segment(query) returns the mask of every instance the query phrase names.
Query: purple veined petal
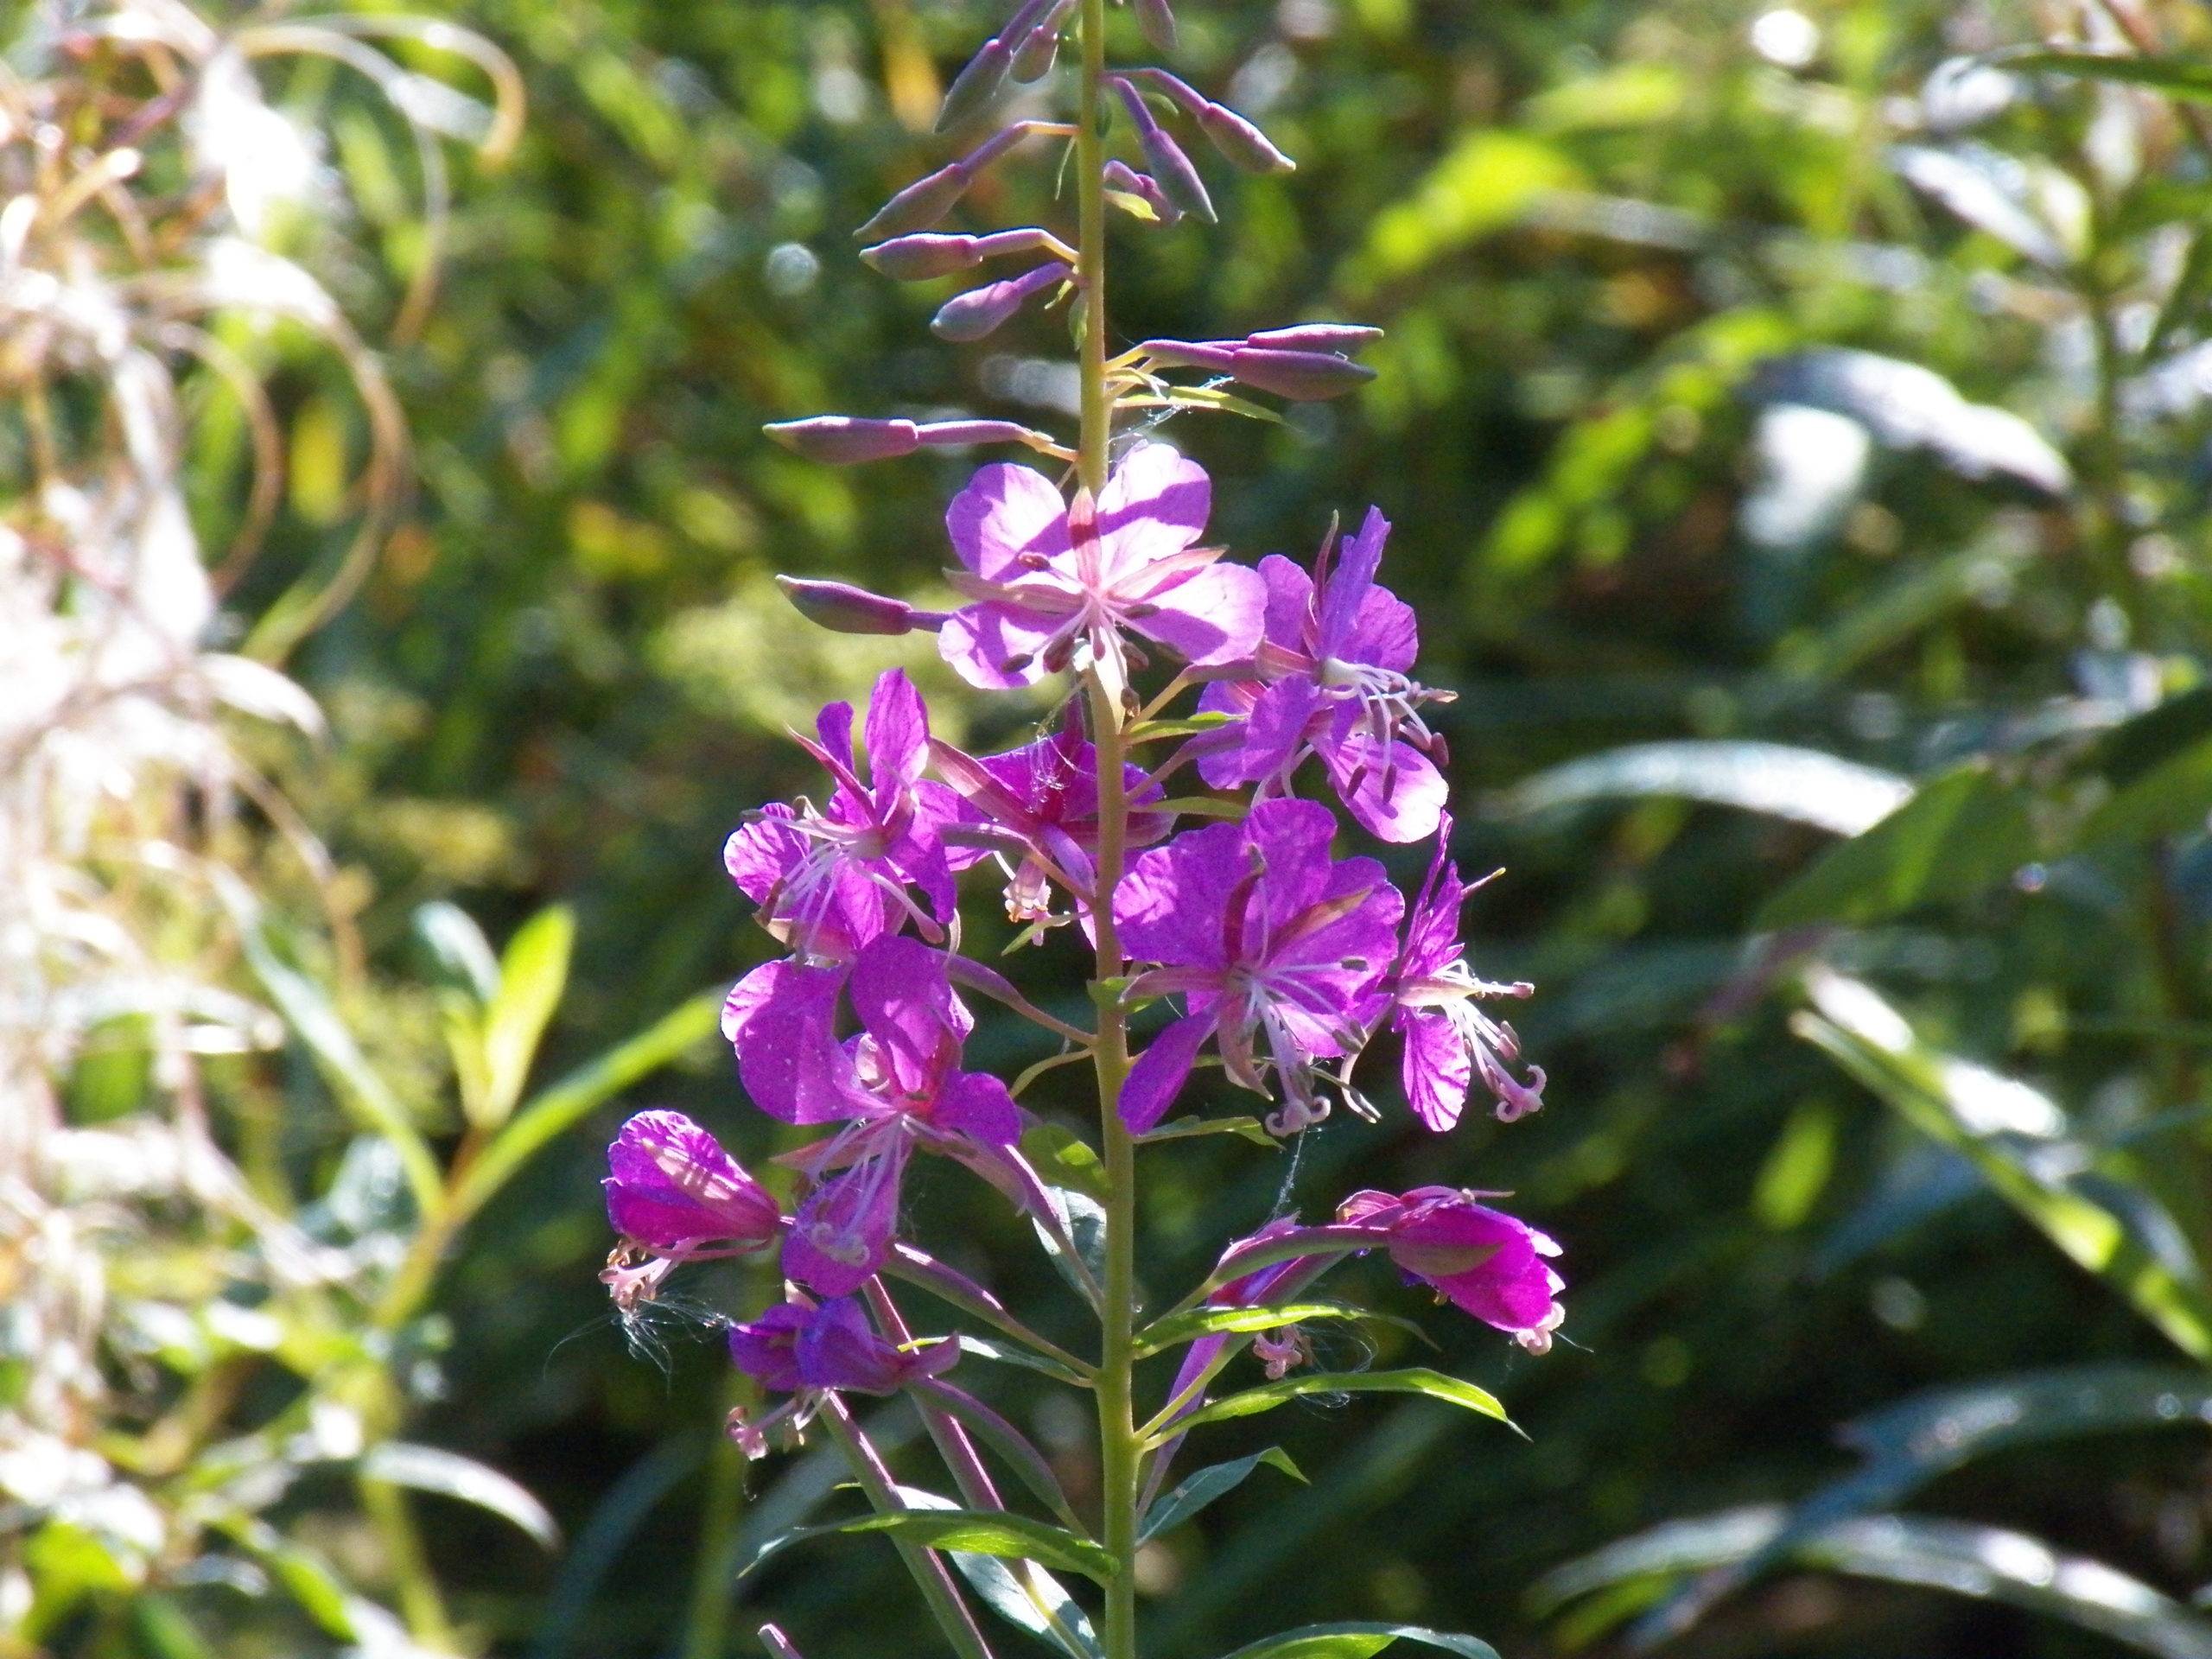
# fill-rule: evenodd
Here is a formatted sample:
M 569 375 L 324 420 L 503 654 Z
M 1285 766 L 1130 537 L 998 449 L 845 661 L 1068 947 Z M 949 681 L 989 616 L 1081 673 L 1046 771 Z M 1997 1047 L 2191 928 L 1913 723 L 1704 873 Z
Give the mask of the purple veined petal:
M 1409 1107 L 1418 1121 L 1431 1131 L 1442 1132 L 1453 1128 L 1462 1114 L 1471 1080 L 1471 1064 L 1465 1046 L 1442 1014 L 1435 1010 L 1408 1010 L 1401 1014 L 1399 1022 L 1403 1039 L 1402 1079 Z
M 1265 879 L 1257 896 L 1264 906 L 1271 932 L 1278 931 L 1325 897 L 1333 869 L 1329 849 L 1338 830 L 1334 814 L 1319 802 L 1277 798 L 1254 805 L 1240 831 L 1257 855 Z
M 1197 124 L 1220 154 L 1236 166 L 1258 175 L 1280 175 L 1295 171 L 1296 162 L 1273 143 L 1257 125 L 1235 110 L 1218 103 L 1206 102 L 1193 114 Z
M 1007 463 L 996 463 L 980 468 L 948 508 L 945 524 L 955 550 L 966 568 L 988 581 L 1005 581 L 1019 576 L 1034 563 L 1058 557 L 1071 550 L 1066 502 L 1051 481 L 1033 468 Z
M 1343 543 L 1322 597 L 1317 624 L 1317 655 L 1339 658 L 1375 582 L 1391 525 L 1378 511 L 1370 507 L 1357 534 Z
M 779 575 L 773 580 L 799 613 L 830 632 L 855 634 L 897 635 L 935 625 L 943 613 L 922 611 L 906 602 L 840 582 L 802 579 Z
M 1164 53 L 1173 50 L 1177 43 L 1177 26 L 1168 0 L 1134 0 L 1134 6 L 1141 29 L 1147 41 L 1156 49 Z
M 955 1072 L 947 1077 L 939 1090 L 932 1121 L 940 1127 L 988 1146 L 1010 1146 L 1019 1140 L 1020 1130 L 1020 1110 L 1005 1083 L 995 1076 L 978 1072 Z
M 1345 636 L 1336 643 L 1336 649 L 1329 653 L 1343 660 L 1369 664 L 1403 674 L 1409 674 L 1419 655 L 1418 619 L 1412 607 L 1380 586 L 1370 588 Z
M 1204 469 L 1167 444 L 1145 442 L 1131 450 L 1114 469 L 1099 495 L 1096 520 L 1104 568 L 1110 571 L 1137 566 L 1181 550 L 1202 535 L 1211 512 L 1211 481 Z
M 849 464 L 905 456 L 918 448 L 919 439 L 914 423 L 901 419 L 875 419 L 836 416 L 824 416 L 766 425 L 762 430 L 778 443 L 806 459 L 830 464 Z
M 1055 620 L 1005 605 L 976 605 L 954 613 L 938 632 L 940 655 L 969 684 L 986 690 L 1007 690 L 1034 684 L 1048 672 L 1042 656 L 1055 632 Z
M 855 1013 L 888 1063 L 899 1092 L 926 1098 L 948 1067 L 959 1042 L 953 1015 L 954 996 L 947 976 L 944 955 L 911 938 L 890 937 L 873 942 L 855 957 L 848 987 Z
M 778 1120 L 798 1125 L 839 1121 L 855 1115 L 849 1065 L 836 1039 L 836 1014 L 844 970 L 787 960 L 764 964 L 741 981 L 725 1007 L 724 1025 L 736 1051 L 740 1079 L 756 1106 Z
M 896 1224 L 899 1192 L 910 1146 L 902 1135 L 829 1178 L 802 1204 L 783 1249 L 782 1266 L 786 1277 L 823 1296 L 849 1296 L 876 1273 L 887 1255 Z
M 1331 353 L 1300 352 L 1268 347 L 1238 347 L 1230 353 L 1232 362 L 1229 372 L 1240 382 L 1292 401 L 1322 401 L 1344 395 L 1376 378 L 1376 370 Z
M 1130 625 L 1139 632 L 1174 650 L 1193 666 L 1206 667 L 1240 662 L 1249 658 L 1261 642 L 1266 605 L 1266 588 L 1257 572 L 1248 566 L 1218 563 L 1202 569 L 1183 582 L 1147 601 L 1151 613 L 1133 618 Z
M 759 818 L 733 832 L 724 844 L 724 867 L 735 885 L 756 903 L 765 903 L 780 879 L 806 855 L 807 842 L 791 825 L 795 814 L 785 803 L 772 803 L 761 809 Z
M 918 780 L 926 768 L 929 730 L 926 704 L 903 669 L 884 671 L 873 688 L 865 733 L 870 785 L 880 807 Z
M 1317 745 L 1325 767 L 1352 817 L 1370 834 L 1397 845 L 1424 841 L 1435 833 L 1450 793 L 1448 781 L 1424 753 L 1401 741 L 1380 747 L 1363 731 L 1357 729 L 1341 741 L 1325 736 Z
M 1300 324 L 1254 333 L 1240 343 L 1250 346 L 1304 352 L 1321 352 L 1351 356 L 1381 340 L 1385 333 L 1380 327 L 1353 324 L 1322 322 Z
M 1128 1073 L 1119 1096 L 1119 1109 L 1123 1123 L 1132 1134 L 1143 1134 L 1155 1126 L 1172 1107 L 1190 1076 L 1198 1052 L 1216 1027 L 1212 1015 L 1193 1014 L 1179 1019 L 1156 1035 Z
M 1071 266 L 1053 259 L 1022 275 L 970 289 L 948 300 L 931 320 L 931 329 L 943 340 L 966 344 L 986 337 L 1013 317 L 1030 298 L 1046 288 L 1068 282 L 1074 276 Z
M 1402 977 L 1415 978 L 1431 975 L 1460 956 L 1459 935 L 1460 913 L 1468 891 L 1448 853 L 1453 825 L 1449 812 L 1440 812 L 1432 861 L 1412 909 L 1400 971 Z
M 1240 782 L 1253 782 L 1274 777 L 1293 767 L 1304 746 L 1313 715 L 1323 707 L 1319 691 L 1310 678 L 1298 677 L 1281 680 L 1262 692 L 1253 706 L 1244 726 Z
M 1114 912 L 1125 951 L 1135 960 L 1225 969 L 1221 919 L 1230 897 L 1249 868 L 1243 825 L 1221 823 L 1189 831 L 1132 861 L 1115 895 Z
M 798 1336 L 811 1321 L 813 1310 L 804 1303 L 786 1302 L 769 1307 L 755 1320 L 731 1325 L 726 1336 L 729 1352 L 735 1367 L 772 1391 L 792 1392 L 801 1386 L 796 1353 Z
M 1200 714 L 1224 714 L 1236 717 L 1238 723 L 1187 740 L 1190 748 L 1195 753 L 1201 779 L 1211 789 L 1230 789 L 1246 782 L 1245 734 L 1241 724 L 1264 689 L 1259 681 L 1230 680 L 1211 682 L 1202 690 L 1198 708 Z
M 1001 37 L 992 37 L 961 70 L 948 88 L 933 128 L 941 134 L 959 125 L 990 103 L 1004 83 L 1012 67 L 1014 53 Z
M 823 1301 L 796 1338 L 794 1354 L 799 1382 L 805 1387 L 885 1395 L 895 1392 L 905 1377 L 904 1357 L 874 1329 L 860 1299 L 845 1295 Z
M 863 240 L 879 239 L 928 229 L 941 221 L 963 196 L 972 183 L 976 172 L 969 162 L 957 162 L 934 171 L 899 191 L 854 233 Z
M 712 1135 L 680 1112 L 653 1109 L 635 1115 L 626 1122 L 608 1150 L 609 1176 L 603 1184 L 610 1224 L 620 1236 L 651 1249 L 667 1251 L 691 1244 L 722 1243 L 749 1249 L 772 1241 L 779 1229 L 780 1211 L 772 1198 L 726 1152 Z
M 1279 555 L 1267 555 L 1255 566 L 1268 588 L 1263 636 L 1271 645 L 1304 655 L 1308 643 L 1306 633 L 1312 617 L 1314 588 L 1312 575 L 1296 562 Z

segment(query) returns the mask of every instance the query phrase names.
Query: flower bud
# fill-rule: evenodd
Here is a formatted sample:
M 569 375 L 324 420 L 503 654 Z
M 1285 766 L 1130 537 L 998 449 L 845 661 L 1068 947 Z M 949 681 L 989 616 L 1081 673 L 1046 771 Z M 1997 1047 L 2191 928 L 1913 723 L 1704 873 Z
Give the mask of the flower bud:
M 1371 326 L 1324 322 L 1300 324 L 1253 334 L 1242 342 L 1243 346 L 1302 352 L 1323 352 L 1351 356 L 1382 338 L 1383 330 Z
M 1012 79 L 1025 85 L 1035 82 L 1049 73 L 1056 60 L 1063 28 L 1076 0 L 1058 0 L 1016 49 L 1009 73 Z
M 1156 366 L 1200 368 L 1217 374 L 1233 375 L 1238 346 L 1232 343 L 1193 342 L 1153 339 L 1141 343 L 1138 349 L 1152 359 Z
M 1239 113 L 1219 103 L 1208 103 L 1194 114 L 1194 120 L 1217 151 L 1234 165 L 1256 174 L 1281 174 L 1295 170 L 1296 162 L 1280 149 L 1258 126 Z
M 839 582 L 800 579 L 779 575 L 774 581 L 799 613 L 826 630 L 841 633 L 896 635 L 913 631 L 925 613 L 904 601 Z
M 941 221 L 965 193 L 974 175 L 965 162 L 949 164 L 906 187 L 887 201 L 855 234 L 861 239 L 897 236 L 905 232 L 925 230 Z
M 1248 346 L 1235 349 L 1230 373 L 1238 381 L 1293 401 L 1317 401 L 1340 396 L 1376 378 L 1376 370 L 1333 354 Z
M 1014 52 L 1001 37 L 994 37 L 963 67 L 948 89 L 934 127 L 940 133 L 956 128 L 989 103 L 1005 82 L 1014 60 Z
M 883 275 L 898 281 L 927 280 L 976 266 L 982 260 L 977 238 L 969 235 L 919 232 L 895 238 L 861 250 L 861 261 Z
M 964 292 L 946 302 L 931 321 L 931 330 L 944 340 L 965 343 L 986 337 L 1014 315 L 1033 294 L 1073 275 L 1070 267 L 1056 259 L 1022 275 Z
M 1114 85 L 1134 124 L 1147 165 L 1163 194 L 1179 208 L 1210 224 L 1217 223 L 1217 217 L 1201 179 L 1184 151 L 1153 117 L 1140 92 L 1129 81 L 1117 79 Z
M 919 441 L 925 447 L 960 448 L 1004 442 L 1027 442 L 1040 435 L 1013 422 L 991 420 L 942 421 L 917 428 Z
M 1135 171 L 1119 160 L 1109 160 L 1103 170 L 1103 181 L 1108 191 L 1132 197 L 1148 207 L 1156 222 L 1171 226 L 1181 218 L 1181 211 L 1170 201 L 1150 176 Z
M 1177 41 L 1177 24 L 1167 0 L 1134 0 L 1135 10 L 1140 27 L 1146 39 L 1155 49 L 1165 52 L 1173 49 Z
M 809 460 L 832 464 L 847 464 L 902 456 L 912 453 L 920 442 L 914 423 L 900 419 L 869 419 L 836 416 L 824 416 L 770 424 L 762 429 L 776 442 Z

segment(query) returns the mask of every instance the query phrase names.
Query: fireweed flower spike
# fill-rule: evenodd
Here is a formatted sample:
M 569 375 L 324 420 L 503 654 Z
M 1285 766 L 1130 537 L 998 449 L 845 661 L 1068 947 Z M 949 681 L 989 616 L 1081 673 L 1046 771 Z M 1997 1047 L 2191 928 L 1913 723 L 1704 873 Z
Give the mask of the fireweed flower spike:
M 1249 565 L 1204 542 L 1213 485 L 1198 464 L 1143 433 L 1257 413 L 1249 397 L 1334 398 L 1363 385 L 1374 328 L 1330 321 L 1112 348 L 1108 211 L 1187 237 L 1215 207 L 1179 137 L 1194 129 L 1241 168 L 1281 174 L 1291 162 L 1256 125 L 1168 71 L 1109 60 L 1107 0 L 1001 0 L 1007 22 L 951 81 L 945 122 L 982 118 L 1015 81 L 1036 109 L 893 194 L 860 231 L 867 264 L 893 281 L 968 276 L 936 318 L 939 335 L 976 340 L 1029 304 L 1064 301 L 1077 343 L 1075 431 L 1054 434 L 996 419 L 815 416 L 768 429 L 801 458 L 841 465 L 981 443 L 1024 443 L 1059 467 L 982 466 L 947 511 L 957 608 L 939 613 L 834 580 L 784 582 L 802 615 L 856 636 L 932 631 L 950 669 L 982 691 L 1053 685 L 1058 715 L 1001 752 L 976 755 L 931 732 L 921 696 L 897 670 L 877 680 L 862 730 L 848 703 L 829 704 L 802 743 L 829 774 L 827 792 L 751 812 L 724 849 L 728 872 L 790 954 L 752 970 L 730 991 L 723 1017 L 744 1094 L 806 1143 L 778 1159 L 802 1184 L 789 1218 L 703 1129 L 669 1112 L 634 1118 L 610 1150 L 607 1211 L 620 1242 L 607 1280 L 634 1303 L 682 1261 L 777 1249 L 783 1300 L 728 1330 L 732 1362 L 777 1399 L 730 1427 L 748 1453 L 816 1422 L 836 1444 L 957 1659 L 993 1659 L 981 1621 L 999 1614 L 1070 1653 L 1139 1659 L 1138 1552 L 1238 1465 L 1192 1475 L 1183 1497 L 1152 1504 L 1184 1440 L 1280 1402 L 1315 1352 L 1297 1322 L 1304 1291 L 1342 1260 L 1382 1251 L 1408 1279 L 1541 1352 L 1561 1319 L 1556 1245 L 1471 1191 L 1359 1192 L 1325 1225 L 1284 1216 L 1241 1236 L 1180 1300 L 1144 1308 L 1145 1161 L 1236 1154 L 1228 1136 L 1197 1153 L 1161 1120 L 1217 1092 L 1205 1052 L 1285 1136 L 1313 1126 L 1338 1098 L 1370 1117 L 1347 1073 L 1385 1026 L 1403 1039 L 1405 1094 L 1422 1123 L 1447 1128 L 1481 1086 L 1509 1119 L 1534 1109 L 1544 1083 L 1483 1001 L 1529 988 L 1477 979 L 1459 938 L 1465 884 L 1449 859 L 1443 742 L 1425 721 L 1414 613 L 1376 583 L 1388 525 L 1377 513 L 1307 571 L 1282 557 Z M 1096 1339 L 1068 1336 L 920 1247 L 901 1201 L 908 1169 L 930 1156 L 953 1160 L 1010 1199 L 1071 1288 Z M 1082 1392 L 1096 1421 L 1088 1503 L 1072 1504 L 1049 1460 L 993 1400 L 995 1365 L 969 1390 L 936 1380 L 963 1347 Z M 1021 944 L 1072 918 L 1091 951 L 1084 996 L 1060 1003 L 979 960 L 960 927 L 958 877 L 988 859 Z M 1093 1074 L 1096 1137 L 1027 1116 L 1008 1083 L 969 1065 L 970 995 L 1022 1032 L 1002 1046 L 1023 1089 L 1077 1061 Z M 1046 222 L 940 227 L 985 169 L 1032 138 L 1052 140 Z M 895 1476 L 842 1396 L 905 1392 L 926 1432 Z M 1365 842 L 1438 840 L 1412 912 Z M 1415 1368 L 1369 1373 L 1362 1387 L 1446 1395 L 1490 1414 L 1496 1402 Z M 899 1297 L 924 1291 L 963 1325 L 957 1341 L 913 1342 Z M 1146 37 L 1165 53 L 1177 38 L 1170 0 L 1128 0 Z M 980 1579 L 961 1552 L 986 1535 L 1035 1549 Z M 1320 799 L 1290 793 L 1309 758 L 1334 785 Z M 1179 1367 L 1165 1396 L 1146 1360 L 1173 1353 Z M 1167 782 L 1187 769 L 1213 792 L 1173 795 Z M 1312 1629 L 1261 1643 L 1270 1652 L 1311 1646 Z M 988 727 L 1036 721 L 1035 696 Z M 1404 1633 L 1466 1652 L 1460 1637 Z M 772 1625 L 774 1659 L 796 1659 Z
M 1194 546 L 1210 512 L 1211 485 L 1205 471 L 1165 445 L 1147 442 L 1132 450 L 1115 470 L 1094 505 L 1080 493 L 1071 507 L 1042 474 L 1004 463 L 980 470 L 947 512 L 948 531 L 963 568 L 950 574 L 953 586 L 973 602 L 955 613 L 938 634 L 944 658 L 970 683 L 990 690 L 1031 684 L 1050 672 L 1072 668 L 1096 674 L 1117 706 L 1128 689 L 1134 655 L 1126 636 L 1133 632 L 1166 646 L 1195 667 L 1225 664 L 1248 658 L 1258 644 L 1265 604 L 1265 586 L 1249 568 L 1219 563 L 1224 549 Z
M 1271 555 L 1259 567 L 1268 588 L 1266 644 L 1258 656 L 1259 680 L 1222 682 L 1206 688 L 1201 709 L 1245 716 L 1241 726 L 1200 761 L 1201 776 L 1216 787 L 1283 784 L 1307 754 L 1318 754 L 1351 815 L 1370 833 L 1392 842 L 1413 842 L 1436 834 L 1448 787 L 1430 755 L 1442 755 L 1442 742 L 1421 718 L 1422 705 L 1450 699 L 1408 677 L 1419 651 L 1413 609 L 1374 582 L 1389 524 L 1373 510 L 1332 569 L 1326 543 L 1312 577 L 1290 560 Z
M 832 776 L 832 791 L 819 810 L 803 798 L 795 808 L 774 803 L 728 838 L 724 865 L 739 887 L 760 905 L 763 925 L 805 957 L 836 960 L 911 919 L 926 937 L 942 937 L 938 923 L 951 919 L 956 903 L 952 869 L 939 833 L 962 813 L 957 800 L 944 785 L 923 779 L 929 734 L 926 707 L 902 670 L 880 676 L 871 697 L 865 730 L 868 779 L 856 771 L 850 705 L 840 702 L 825 706 L 817 719 L 817 741 L 793 735 Z M 931 908 L 925 912 L 908 893 L 908 885 L 920 888 Z
M 1440 819 L 1434 856 L 1408 920 L 1404 950 L 1392 983 L 1392 1027 L 1403 1039 L 1402 1080 L 1408 1101 L 1418 1119 L 1433 1131 L 1452 1128 L 1461 1114 L 1473 1076 L 1497 1097 L 1496 1116 L 1508 1123 L 1541 1108 L 1544 1071 L 1530 1065 L 1524 1084 L 1510 1070 L 1521 1055 L 1512 1027 L 1482 1012 L 1473 999 L 1487 997 L 1527 998 L 1535 988 L 1526 982 L 1495 982 L 1477 977 L 1467 964 L 1459 936 L 1459 916 L 1471 888 L 1446 854 L 1452 824 L 1447 813 Z
M 1318 803 L 1275 799 L 1255 805 L 1244 823 L 1193 830 L 1135 861 L 1115 902 L 1122 943 L 1133 957 L 1159 964 L 1130 982 L 1131 996 L 1182 995 L 1190 1010 L 1158 1035 L 1132 1070 L 1119 1098 L 1123 1122 L 1138 1134 L 1154 1127 L 1182 1090 L 1202 1046 L 1214 1037 L 1230 1077 L 1255 1092 L 1271 1093 L 1262 1068 L 1271 1065 L 1286 1103 L 1268 1122 L 1274 1134 L 1293 1134 L 1325 1117 L 1329 1107 L 1317 1091 L 1314 1061 L 1352 1054 L 1388 1002 L 1381 984 L 1395 952 L 1402 901 L 1375 860 L 1332 858 L 1334 816 Z

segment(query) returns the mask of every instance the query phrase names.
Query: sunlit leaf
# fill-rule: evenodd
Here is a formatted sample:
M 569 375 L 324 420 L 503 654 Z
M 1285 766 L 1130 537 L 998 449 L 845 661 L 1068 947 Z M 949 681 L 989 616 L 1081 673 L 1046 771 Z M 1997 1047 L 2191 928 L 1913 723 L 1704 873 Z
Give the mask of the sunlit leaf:
M 1263 1465 L 1278 1470 L 1304 1484 L 1306 1478 L 1292 1459 L 1279 1447 L 1272 1447 L 1245 1457 L 1210 1465 L 1194 1472 L 1153 1505 L 1144 1516 L 1139 1534 L 1140 1543 L 1162 1535 L 1185 1522 L 1239 1485 Z
M 988 1554 L 948 1548 L 947 1558 L 987 1606 L 1007 1622 L 1052 1645 L 1071 1659 L 1102 1659 L 1103 1649 L 1088 1618 L 1062 1583 L 1033 1560 L 1010 1560 Z M 893 1489 L 910 1508 L 943 1512 L 957 1508 L 950 1500 L 929 1491 L 902 1485 Z
M 498 988 L 485 1010 L 483 1039 L 486 1075 L 484 1096 L 476 1103 L 474 1120 L 480 1127 L 494 1128 L 505 1121 L 519 1099 L 542 1036 L 566 986 L 575 938 L 575 914 L 566 907 L 556 906 L 539 912 L 516 931 L 501 957 Z
M 438 1447 L 391 1440 L 372 1447 L 362 1461 L 363 1471 L 372 1478 L 451 1498 L 505 1518 L 549 1552 L 560 1548 L 561 1532 L 552 1516 L 537 1499 L 513 1478 L 471 1459 Z
M 1465 1659 L 1497 1659 L 1496 1650 L 1485 1643 L 1471 1637 L 1409 1625 L 1368 1622 L 1309 1624 L 1237 1649 L 1225 1659 L 1368 1659 L 1400 1642 L 1442 1649 Z
M 1330 1301 L 1303 1301 L 1255 1306 L 1203 1307 L 1164 1318 L 1145 1327 L 1136 1335 L 1139 1357 L 1161 1351 L 1206 1335 L 1256 1332 L 1308 1321 L 1368 1321 L 1391 1324 L 1421 1336 L 1421 1327 L 1413 1322 L 1352 1305 Z
M 792 1529 L 766 1543 L 745 1570 L 749 1573 L 770 1557 L 797 1543 L 825 1537 L 882 1532 L 921 1547 L 1036 1561 L 1046 1567 L 1078 1573 L 1103 1583 L 1115 1574 L 1115 1560 L 1103 1547 L 1058 1526 L 1008 1512 L 950 1509 L 874 1513 L 842 1521 Z
M 2010 71 L 2050 73 L 2139 86 L 2190 103 L 2212 103 L 2212 66 L 2200 57 L 2091 52 L 2053 47 L 2024 48 L 1991 54 L 1991 60 Z
M 1176 1419 L 1171 1433 L 1177 1436 L 1206 1424 L 1260 1414 L 1300 1397 L 1369 1392 L 1411 1393 L 1449 1403 L 1510 1425 L 1503 1406 L 1495 1397 L 1474 1385 L 1424 1367 L 1368 1372 L 1295 1374 L 1214 1400 Z
M 1913 786 L 1901 777 L 1817 751 L 1751 741 L 1679 741 L 1634 746 L 1573 760 L 1524 780 L 1500 798 L 1502 810 L 1524 815 L 1604 799 L 1673 797 L 1734 807 L 1807 823 L 1845 836 L 1859 836 L 1910 798 Z

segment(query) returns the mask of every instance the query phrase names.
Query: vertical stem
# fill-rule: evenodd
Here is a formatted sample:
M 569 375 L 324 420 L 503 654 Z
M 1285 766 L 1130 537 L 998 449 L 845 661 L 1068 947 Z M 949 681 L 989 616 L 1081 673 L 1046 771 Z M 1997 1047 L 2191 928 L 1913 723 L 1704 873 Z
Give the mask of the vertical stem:
M 1082 486 L 1095 496 L 1106 482 L 1111 416 L 1106 385 L 1104 264 L 1106 258 L 1103 118 L 1105 68 L 1104 40 L 1105 0 L 1082 0 L 1080 10 L 1081 64 L 1077 138 L 1078 275 L 1084 318 L 1080 364 L 1081 391 L 1078 471 Z

